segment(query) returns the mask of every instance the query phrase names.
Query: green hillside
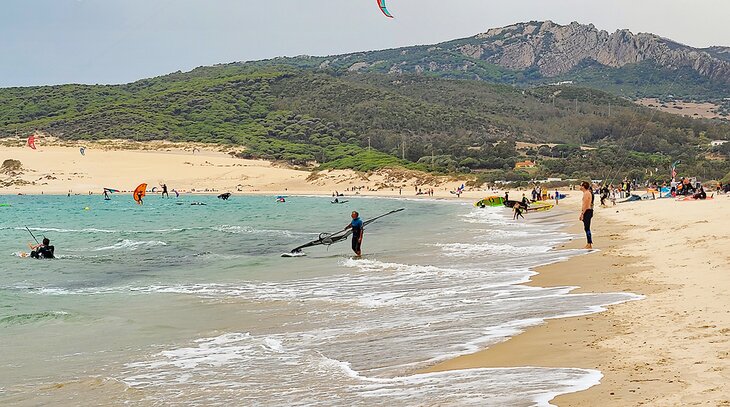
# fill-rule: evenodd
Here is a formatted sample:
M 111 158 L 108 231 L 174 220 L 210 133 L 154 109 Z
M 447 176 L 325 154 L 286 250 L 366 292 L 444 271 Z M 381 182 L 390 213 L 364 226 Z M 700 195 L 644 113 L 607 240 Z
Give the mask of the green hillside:
M 605 92 L 568 86 L 549 86 L 525 89 L 476 81 L 450 80 L 418 76 L 393 76 L 377 74 L 337 74 L 283 67 L 244 65 L 226 65 L 199 69 L 116 86 L 65 85 L 61 86 L 0 89 L 0 137 L 42 130 L 69 140 L 116 139 L 190 141 L 245 146 L 242 156 L 282 160 L 298 165 L 319 165 L 332 168 L 352 168 L 366 171 L 393 165 L 440 172 L 467 171 L 487 172 L 496 177 L 530 178 L 529 174 L 511 172 L 515 162 L 529 157 L 541 161 L 539 176 L 573 176 L 626 175 L 669 165 L 674 159 L 682 159 L 687 170 L 701 167 L 705 176 L 720 177 L 728 171 L 727 160 L 704 160 L 708 140 L 729 138 L 730 125 L 716 121 L 696 120 L 642 108 Z M 517 150 L 516 141 L 560 146 Z M 596 149 L 579 149 L 579 145 L 590 145 Z

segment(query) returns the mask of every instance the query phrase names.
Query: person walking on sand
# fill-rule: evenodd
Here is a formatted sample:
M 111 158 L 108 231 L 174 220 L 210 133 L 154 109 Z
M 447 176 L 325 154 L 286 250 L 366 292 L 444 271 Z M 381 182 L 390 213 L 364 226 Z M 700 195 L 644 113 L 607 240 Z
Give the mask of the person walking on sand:
M 580 188 L 583 194 L 581 214 L 579 218 L 584 224 L 584 229 L 586 234 L 587 242 L 585 249 L 592 249 L 593 242 L 591 230 L 591 221 L 593 216 L 594 200 L 595 197 L 592 190 L 591 186 L 588 182 L 584 181 L 581 184 Z
M 355 254 L 358 258 L 362 256 L 361 251 L 361 247 L 363 236 L 364 228 L 363 221 L 361 220 L 357 211 L 353 211 L 351 215 L 352 219 L 351 223 L 344 230 L 352 229 L 352 249 Z

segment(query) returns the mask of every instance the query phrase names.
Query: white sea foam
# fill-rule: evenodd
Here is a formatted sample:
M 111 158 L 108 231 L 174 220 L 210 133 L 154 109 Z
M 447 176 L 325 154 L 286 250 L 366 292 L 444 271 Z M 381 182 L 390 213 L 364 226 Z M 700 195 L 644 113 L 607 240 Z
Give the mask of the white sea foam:
M 149 248 L 163 246 L 167 246 L 167 243 L 162 241 L 137 241 L 125 239 L 116 243 L 116 244 L 93 249 L 93 251 L 121 250 L 123 249 L 130 250 L 137 250 L 145 248 Z
M 444 244 L 433 244 L 432 246 L 441 248 L 446 256 L 455 257 L 471 257 L 477 255 L 493 255 L 516 256 L 521 256 L 545 253 L 551 250 L 550 246 L 533 245 L 525 246 L 516 246 L 508 244 L 484 243 L 472 244 L 474 243 L 446 243 Z

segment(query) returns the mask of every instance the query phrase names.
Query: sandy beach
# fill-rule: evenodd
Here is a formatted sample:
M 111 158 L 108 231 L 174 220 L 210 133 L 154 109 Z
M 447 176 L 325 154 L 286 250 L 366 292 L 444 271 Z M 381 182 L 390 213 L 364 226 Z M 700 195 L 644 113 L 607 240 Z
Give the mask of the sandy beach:
M 368 175 L 346 170 L 323 171 L 315 173 L 264 160 L 250 160 L 233 157 L 234 148 L 211 145 L 184 143 L 150 142 L 145 143 L 110 141 L 86 143 L 42 140 L 37 143 L 37 151 L 23 145 L 24 140 L 6 140 L 0 147 L 0 163 L 8 159 L 20 161 L 22 168 L 12 174 L 0 173 L 0 194 L 76 194 L 101 193 L 105 187 L 131 192 L 140 183 L 147 183 L 149 188 L 165 183 L 172 190 L 187 193 L 219 193 L 226 192 L 256 194 L 330 194 L 335 191 L 349 195 L 392 196 L 415 196 L 418 188 L 422 190 L 434 189 L 434 197 L 455 198 L 451 192 L 467 180 L 432 176 L 412 171 L 388 170 Z M 485 192 L 473 191 L 466 195 L 469 199 L 482 197 Z M 80 152 L 80 147 L 85 147 L 84 156 Z M 353 193 L 352 187 L 362 188 Z
M 577 287 L 575 292 L 628 292 L 644 295 L 645 299 L 612 306 L 604 313 L 552 321 L 484 351 L 454 359 L 432 367 L 427 372 L 486 367 L 575 367 L 596 369 L 605 374 L 601 384 L 584 392 L 561 396 L 552 402 L 558 406 L 635 405 L 696 405 L 730 406 L 730 301 L 726 294 L 730 284 L 730 255 L 723 251 L 730 247 L 730 234 L 725 223 L 730 213 L 730 195 L 702 202 L 681 202 L 671 199 L 621 204 L 614 207 L 598 208 L 594 221 L 595 253 L 540 268 L 530 284 L 543 287 L 562 286 Z M 299 194 L 330 194 L 336 190 L 352 196 L 351 186 L 363 187 L 359 195 L 415 197 L 416 188 L 434 188 L 436 198 L 456 199 L 451 192 L 466 180 L 433 177 L 405 172 L 364 175 L 349 171 L 324 171 L 317 174 L 264 161 L 237 159 L 221 148 L 169 143 L 110 144 L 106 143 L 39 143 L 38 150 L 5 144 L 0 149 L 0 160 L 19 160 L 23 167 L 14 174 L 0 174 L 0 194 L 99 194 L 104 187 L 129 191 L 142 181 L 152 186 L 163 183 L 184 193 Z M 557 207 L 577 238 L 561 248 L 567 249 L 583 247 L 583 236 L 578 219 L 579 195 L 575 193 Z M 473 200 L 493 193 L 469 190 L 461 198 Z M 86 146 L 85 156 L 80 154 L 79 146 Z
M 630 292 L 644 295 L 645 299 L 612 306 L 604 313 L 551 321 L 484 351 L 452 360 L 433 367 L 430 371 L 484 367 L 531 366 L 593 368 L 605 374 L 601 384 L 584 392 L 566 395 L 552 401 L 558 406 L 639 405 L 666 406 L 695 405 L 730 406 L 730 300 L 726 294 L 730 284 L 730 257 L 726 250 L 730 245 L 730 234 L 726 220 L 730 213 L 730 196 L 720 196 L 704 202 L 680 202 L 670 199 L 621 204 L 614 207 L 598 208 L 593 228 L 598 252 L 540 268 L 530 284 L 538 286 L 576 286 L 576 292 Z M 576 221 L 572 230 L 577 238 L 562 248 L 577 248 L 583 245 L 582 231 L 577 222 L 578 203 L 574 198 L 561 208 L 572 208 L 566 219 Z

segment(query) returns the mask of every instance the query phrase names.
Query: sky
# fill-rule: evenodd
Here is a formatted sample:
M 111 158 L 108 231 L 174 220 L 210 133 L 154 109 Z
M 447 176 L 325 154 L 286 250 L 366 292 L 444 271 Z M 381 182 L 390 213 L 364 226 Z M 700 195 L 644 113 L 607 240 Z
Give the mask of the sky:
M 326 55 L 420 44 L 428 44 L 475 35 L 488 29 L 531 20 L 550 20 L 564 25 L 571 22 L 590 23 L 610 32 L 625 28 L 635 32 L 650 32 L 695 47 L 717 45 L 730 46 L 730 0 L 385 0 L 396 19 L 384 18 L 374 0 L 2 0 L 0 7 L 0 87 L 62 84 L 66 83 L 109 84 L 125 83 L 204 65 L 298 55 Z

